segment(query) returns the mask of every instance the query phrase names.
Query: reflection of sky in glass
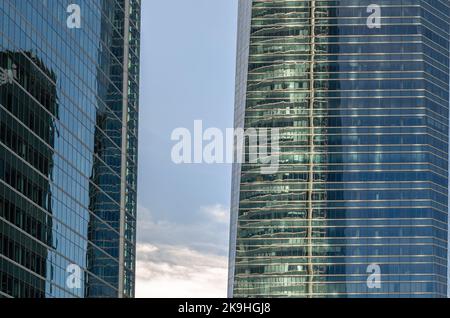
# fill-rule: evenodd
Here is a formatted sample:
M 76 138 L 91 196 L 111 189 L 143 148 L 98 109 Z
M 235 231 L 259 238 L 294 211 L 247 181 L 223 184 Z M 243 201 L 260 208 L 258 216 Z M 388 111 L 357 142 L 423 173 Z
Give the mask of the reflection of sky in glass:
M 279 173 L 266 176 L 255 173 L 257 166 L 248 163 L 242 166 L 239 209 L 234 211 L 238 217 L 234 288 L 234 296 L 391 297 L 445 297 L 447 290 L 447 224 L 448 82 L 448 64 L 449 5 L 438 1 L 391 5 L 383 7 L 383 28 L 370 30 L 366 25 L 366 1 L 355 2 L 342 0 L 337 2 L 339 8 L 322 6 L 311 9 L 306 2 L 290 3 L 254 2 L 250 46 L 245 127 L 281 127 L 281 164 Z M 381 269 L 382 283 L 380 288 L 371 288 L 366 284 L 367 272 L 373 263 Z M 272 116 L 273 109 L 282 111 L 287 105 L 294 109 L 302 109 L 310 112 Z M 298 71 L 293 77 L 278 77 L 273 74 L 286 67 Z M 306 46 L 309 36 L 315 36 L 315 41 Z M 311 64 L 314 68 L 314 77 L 309 76 Z

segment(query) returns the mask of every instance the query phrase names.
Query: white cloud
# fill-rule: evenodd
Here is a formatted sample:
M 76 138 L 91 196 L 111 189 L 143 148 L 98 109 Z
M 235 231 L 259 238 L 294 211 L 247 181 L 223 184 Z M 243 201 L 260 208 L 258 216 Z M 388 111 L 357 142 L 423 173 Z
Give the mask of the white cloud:
M 165 220 L 158 220 L 154 219 L 150 211 L 144 207 L 138 205 L 138 242 L 142 242 L 157 245 L 163 244 L 164 245 L 185 246 L 197 251 L 213 253 L 220 255 L 227 255 L 229 234 L 229 226 L 228 217 L 228 210 L 219 204 L 202 207 L 197 212 L 192 214 L 192 220 L 190 224 Z
M 227 296 L 227 274 L 228 226 L 228 209 L 219 204 L 201 207 L 192 217 L 192 222 L 188 224 L 164 220 L 155 220 L 150 210 L 138 205 L 138 234 L 136 276 L 136 297 L 163 298 L 198 298 L 209 297 L 214 298 Z
M 216 204 L 214 205 L 201 207 L 201 211 L 217 222 L 224 223 L 228 224 L 229 220 L 229 209 L 224 206 L 220 204 Z
M 186 247 L 165 245 L 159 246 L 144 243 L 137 246 L 137 274 L 136 297 L 163 298 L 197 298 L 208 297 L 213 298 L 226 297 L 227 275 L 227 257 L 195 251 Z

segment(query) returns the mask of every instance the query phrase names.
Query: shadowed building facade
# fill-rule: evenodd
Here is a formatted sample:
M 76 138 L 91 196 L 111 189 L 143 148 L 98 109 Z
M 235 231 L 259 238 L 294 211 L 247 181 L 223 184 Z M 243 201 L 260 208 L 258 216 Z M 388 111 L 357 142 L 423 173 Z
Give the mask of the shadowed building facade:
M 449 1 L 395 0 L 278 1 L 246 0 L 240 2 L 235 117 L 235 126 L 243 128 L 280 128 L 280 167 L 277 173 L 261 174 L 260 165 L 253 163 L 236 164 L 233 168 L 229 281 L 229 296 L 240 297 L 446 297 L 447 293 L 449 64 Z
M 67 22 L 68 17 L 78 12 L 65 0 L 6 0 L 0 3 L 0 129 L 0 297 L 133 297 L 135 284 L 136 194 L 140 19 L 140 0 L 86 0 L 72 1 L 79 9 L 80 27 Z

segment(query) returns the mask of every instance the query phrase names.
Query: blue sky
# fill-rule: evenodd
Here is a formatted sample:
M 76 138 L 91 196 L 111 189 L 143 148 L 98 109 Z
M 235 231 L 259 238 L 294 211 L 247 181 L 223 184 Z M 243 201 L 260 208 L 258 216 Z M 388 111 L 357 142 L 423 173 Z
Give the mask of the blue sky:
M 233 125 L 234 86 L 237 16 L 237 0 L 176 0 L 166 1 L 142 0 L 140 124 L 138 211 L 139 215 L 138 226 L 137 297 L 226 297 L 228 238 L 228 227 L 231 175 L 231 165 L 175 165 L 171 159 L 171 150 L 175 143 L 170 137 L 173 130 L 181 126 L 193 130 L 194 120 L 202 120 L 204 128 L 216 127 L 224 131 Z

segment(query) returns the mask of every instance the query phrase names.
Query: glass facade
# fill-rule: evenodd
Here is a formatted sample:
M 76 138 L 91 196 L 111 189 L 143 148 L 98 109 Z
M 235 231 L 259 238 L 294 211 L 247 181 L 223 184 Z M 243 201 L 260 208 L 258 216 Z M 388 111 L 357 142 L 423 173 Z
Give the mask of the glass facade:
M 140 23 L 140 0 L 1 0 L 0 5 L 0 297 L 134 297 L 134 288 L 136 224 L 137 148 Z
M 229 295 L 236 297 L 447 297 L 449 65 L 449 44 L 450 2 L 443 0 L 399 0 L 271 1 L 241 1 L 240 12 L 235 126 L 247 128 L 280 128 L 280 169 L 274 174 L 261 174 L 258 164 L 246 163 L 233 167 L 233 182 Z

